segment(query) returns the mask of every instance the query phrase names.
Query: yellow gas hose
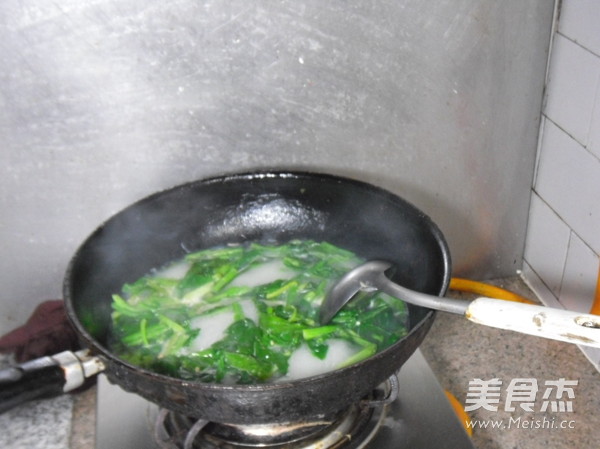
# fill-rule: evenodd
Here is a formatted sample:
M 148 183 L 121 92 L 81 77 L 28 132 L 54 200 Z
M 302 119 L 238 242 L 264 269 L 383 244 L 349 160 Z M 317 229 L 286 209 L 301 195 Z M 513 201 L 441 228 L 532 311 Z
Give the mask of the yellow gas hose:
M 600 315 L 600 266 L 599 269 L 596 288 L 596 290 L 594 299 L 590 312 L 590 314 Z
M 461 278 L 456 278 L 452 277 L 448 288 L 452 290 L 471 293 L 483 296 L 511 301 L 532 304 L 536 303 L 508 290 L 488 284 Z M 462 423 L 468 435 L 472 436 L 473 431 L 471 426 L 466 424 L 470 419 L 463 407 L 454 395 L 446 389 L 445 393 L 451 405 L 459 419 Z M 596 295 L 596 301 L 598 309 L 598 314 L 600 314 L 600 300 L 598 297 L 600 294 L 600 279 L 599 286 Z
M 505 300 L 530 304 L 535 304 L 535 302 L 529 300 L 517 294 L 499 287 L 475 281 L 459 278 L 452 277 L 449 286 L 451 290 L 466 292 L 493 298 L 503 299 Z
M 530 304 L 536 304 L 536 303 L 510 291 L 491 285 L 475 281 L 459 278 L 452 278 L 448 287 L 452 290 L 466 292 L 489 297 Z M 445 392 L 448 399 L 457 416 L 463 424 L 465 429 L 470 437 L 473 432 L 472 427 L 467 425 L 470 418 L 460 403 L 454 395 L 446 390 Z M 593 303 L 589 314 L 600 315 L 600 266 L 599 268 L 596 289 Z
M 593 315 L 600 315 L 600 267 L 598 267 L 598 278 L 596 281 L 596 293 L 594 296 L 594 302 L 592 303 L 592 307 L 589 312 Z
M 473 432 L 472 427 L 467 424 L 470 420 L 470 418 L 458 400 L 453 394 L 446 390 L 445 389 L 445 393 L 449 402 L 453 409 L 455 413 L 459 419 L 468 435 L 471 436 Z

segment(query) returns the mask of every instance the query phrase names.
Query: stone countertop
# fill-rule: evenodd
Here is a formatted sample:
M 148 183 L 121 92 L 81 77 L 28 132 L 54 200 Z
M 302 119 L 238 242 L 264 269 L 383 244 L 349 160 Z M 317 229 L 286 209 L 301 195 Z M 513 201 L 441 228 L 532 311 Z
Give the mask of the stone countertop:
M 70 396 L 64 395 L 54 399 L 34 401 L 17 407 L 6 412 L 0 416 L 0 447 L 8 449 L 69 449 L 70 436 L 72 425 L 73 400 Z
M 73 396 L 63 395 L 52 399 L 36 400 L 13 408 L 0 415 L 0 448 L 21 449 L 43 448 L 48 449 L 65 449 L 69 447 L 73 413 Z M 16 364 L 11 356 L 0 354 L 0 369 Z
M 495 412 L 480 408 L 469 413 L 470 418 L 488 424 L 488 428 L 475 428 L 472 439 L 476 447 L 483 449 L 523 449 L 596 448 L 600 439 L 600 415 L 597 411 L 600 401 L 600 375 L 576 346 L 476 325 L 459 316 L 438 313 L 432 328 L 421 349 L 443 388 L 455 395 L 461 404 L 465 404 L 470 382 L 475 379 L 489 380 L 496 378 L 502 381 L 500 401 Z M 9 434 L 2 448 L 87 449 L 94 447 L 96 391 L 93 387 L 82 393 L 20 407 L 1 418 L 28 430 L 25 436 L 16 432 Z M 579 384 L 573 388 L 573 412 L 540 412 L 544 402 L 545 381 L 574 380 Z M 531 413 L 520 408 L 521 402 L 514 401 L 515 411 L 506 410 L 507 386 L 515 379 L 536 380 L 540 389 L 534 400 Z M 535 297 L 518 277 L 493 283 L 531 298 Z M 492 421 L 511 428 L 492 428 Z M 525 421 L 531 426 L 546 426 L 541 428 L 525 428 Z M 559 429 L 562 422 L 573 428 Z M 0 423 L 7 430 L 7 423 Z
M 479 428 L 474 430 L 472 440 L 477 448 L 494 449 L 552 449 L 567 448 L 590 449 L 599 447 L 600 435 L 600 374 L 575 345 L 525 335 L 477 325 L 457 315 L 438 313 L 434 324 L 421 349 L 443 388 L 452 393 L 464 406 L 470 382 L 475 379 L 490 380 L 496 378 L 502 381 L 500 400 L 497 411 L 490 411 L 480 408 L 469 413 L 471 419 L 489 423 L 495 422 L 511 428 Z M 579 381 L 578 385 L 573 387 L 572 412 L 541 412 L 544 402 L 545 382 L 560 379 Z M 521 402 L 513 402 L 514 411 L 506 411 L 507 388 L 513 379 L 537 380 L 539 391 L 534 399 L 531 413 L 520 408 Z M 491 283 L 533 299 L 534 295 L 518 277 Z M 525 428 L 525 420 L 535 427 L 537 423 L 541 428 Z M 562 422 L 573 427 L 564 429 L 559 428 Z M 557 398 L 555 392 L 550 398 Z

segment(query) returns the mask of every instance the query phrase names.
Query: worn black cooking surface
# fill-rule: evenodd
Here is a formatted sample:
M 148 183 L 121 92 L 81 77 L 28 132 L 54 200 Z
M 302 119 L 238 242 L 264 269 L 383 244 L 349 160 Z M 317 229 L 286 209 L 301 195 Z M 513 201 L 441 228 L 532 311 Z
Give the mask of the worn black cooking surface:
M 151 196 L 122 211 L 97 229 L 81 247 L 73 259 L 65 280 L 65 300 L 69 316 L 85 343 L 106 361 L 106 374 L 110 380 L 163 406 L 189 416 L 218 419 L 223 422 L 248 423 L 298 420 L 330 413 L 361 398 L 400 367 L 421 343 L 432 323 L 433 311 L 410 306 L 411 330 L 407 336 L 381 353 L 351 367 L 300 381 L 268 385 L 228 386 L 183 381 L 135 367 L 113 356 L 106 344 L 111 310 L 111 295 L 153 268 L 182 257 L 186 252 L 219 245 L 249 241 L 270 242 L 285 242 L 295 238 L 327 241 L 354 251 L 362 257 L 388 260 L 399 266 L 394 280 L 412 289 L 434 294 L 444 294 L 450 278 L 450 257 L 444 238 L 435 224 L 422 212 L 396 195 L 366 183 L 330 175 L 308 173 L 264 172 L 219 177 L 183 185 Z

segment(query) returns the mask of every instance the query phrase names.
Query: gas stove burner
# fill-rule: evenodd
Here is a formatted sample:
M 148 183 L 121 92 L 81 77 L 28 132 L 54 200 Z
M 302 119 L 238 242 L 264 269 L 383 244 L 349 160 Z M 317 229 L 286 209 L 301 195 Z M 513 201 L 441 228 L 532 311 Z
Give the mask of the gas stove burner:
M 392 376 L 388 381 L 364 400 L 330 416 L 316 421 L 289 423 L 242 425 L 215 423 L 182 416 L 163 409 L 159 411 L 155 429 L 155 438 L 160 447 L 166 449 L 247 449 L 259 447 L 270 449 L 353 449 L 363 447 L 371 438 L 385 416 L 385 406 L 395 400 L 398 392 L 396 376 Z
M 430 449 L 442 446 L 446 449 L 474 449 L 473 445 L 449 403 L 444 392 L 418 349 L 413 356 L 404 364 L 398 375 L 400 387 L 396 401 L 392 393 L 386 399 L 387 389 L 394 390 L 394 386 L 388 383 L 367 400 L 322 421 L 333 423 L 322 428 L 300 425 L 306 433 L 293 443 L 280 443 L 273 439 L 271 449 L 327 449 Z M 135 394 L 126 392 L 110 383 L 102 374 L 98 380 L 98 404 L 96 449 L 160 449 L 245 449 L 235 443 L 239 436 L 230 436 L 229 431 L 258 434 L 267 433 L 268 427 L 257 426 L 217 429 L 217 425 L 185 418 L 173 416 L 167 411 L 159 411 L 159 407 Z M 180 429 L 171 420 L 184 421 Z M 157 415 L 164 415 L 161 424 L 157 425 Z M 246 441 L 246 448 L 257 448 Z
M 351 449 L 358 448 L 369 439 L 369 435 L 377 428 L 384 415 L 382 407 L 374 419 L 375 409 L 355 405 L 346 410 L 338 420 L 292 424 L 264 425 L 247 425 L 241 426 L 212 423 L 201 421 L 200 426 L 191 419 L 167 412 L 163 418 L 162 429 L 157 432 L 159 436 L 158 444 L 164 449 L 215 449 L 219 448 L 236 449 L 248 449 L 258 447 L 272 449 L 295 449 L 338 448 Z

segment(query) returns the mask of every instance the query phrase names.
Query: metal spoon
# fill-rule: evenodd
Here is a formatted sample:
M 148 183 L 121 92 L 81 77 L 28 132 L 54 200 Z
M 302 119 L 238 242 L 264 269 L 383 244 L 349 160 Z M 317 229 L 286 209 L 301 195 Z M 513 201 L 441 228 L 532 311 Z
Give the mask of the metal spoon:
M 475 323 L 561 341 L 589 346 L 600 347 L 600 316 L 592 315 L 547 307 L 514 302 L 494 298 L 480 297 L 472 301 L 441 297 L 414 291 L 401 286 L 392 281 L 386 276 L 386 272 L 393 266 L 390 262 L 374 260 L 365 263 L 350 271 L 335 284 L 321 305 L 320 314 L 320 324 L 326 324 L 359 292 L 370 292 L 381 291 L 411 304 L 431 309 L 462 315 Z

